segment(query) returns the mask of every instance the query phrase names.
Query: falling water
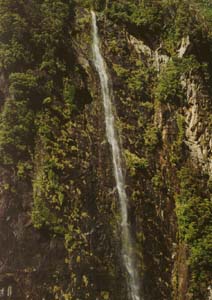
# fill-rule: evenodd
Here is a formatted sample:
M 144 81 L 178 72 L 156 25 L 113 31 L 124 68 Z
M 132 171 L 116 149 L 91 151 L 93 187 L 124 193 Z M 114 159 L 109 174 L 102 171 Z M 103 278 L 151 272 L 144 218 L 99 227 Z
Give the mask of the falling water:
M 135 265 L 135 258 L 133 252 L 133 242 L 130 231 L 130 226 L 128 222 L 128 200 L 125 188 L 125 182 L 123 172 L 121 154 L 119 143 L 117 137 L 117 132 L 115 128 L 114 108 L 112 102 L 112 91 L 109 84 L 109 80 L 106 69 L 106 64 L 101 54 L 100 48 L 100 44 L 98 35 L 98 31 L 95 13 L 92 10 L 93 45 L 92 47 L 93 53 L 93 59 L 95 67 L 99 75 L 104 106 L 105 115 L 106 131 L 107 138 L 109 143 L 111 147 L 113 163 L 114 172 L 118 194 L 120 202 L 121 214 L 122 244 L 122 254 L 123 262 L 128 274 L 128 285 L 130 297 L 131 300 L 140 300 L 139 291 L 139 283 L 137 271 Z

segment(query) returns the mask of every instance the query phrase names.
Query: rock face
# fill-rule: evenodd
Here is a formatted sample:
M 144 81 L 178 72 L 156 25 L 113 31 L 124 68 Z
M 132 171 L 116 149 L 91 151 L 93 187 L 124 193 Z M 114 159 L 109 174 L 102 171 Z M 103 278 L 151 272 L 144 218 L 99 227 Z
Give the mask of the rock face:
M 118 196 L 115 186 L 110 146 L 106 138 L 103 106 L 98 75 L 93 64 L 91 45 L 91 20 L 90 11 L 81 1 L 56 1 L 54 5 L 37 3 L 13 5 L 2 1 L 2 13 L 12 20 L 10 13 L 17 14 L 22 21 L 18 33 L 6 42 L 4 47 L 14 47 L 13 40 L 20 37 L 16 44 L 32 54 L 20 65 L 23 59 L 17 48 L 13 49 L 17 57 L 12 57 L 8 64 L 6 58 L 2 59 L 4 65 L 0 78 L 0 299 L 64 300 L 129 300 L 127 285 L 128 278 L 121 259 L 121 232 Z M 120 135 L 126 182 L 126 190 L 129 200 L 129 220 L 131 224 L 140 281 L 141 295 L 145 300 L 211 300 L 211 226 L 211 209 L 210 204 L 212 161 L 211 117 L 212 103 L 210 86 L 212 76 L 210 61 L 211 41 L 203 27 L 188 35 L 185 29 L 173 40 L 172 21 L 177 26 L 183 10 L 174 6 L 159 8 L 157 15 L 161 20 L 152 20 L 151 8 L 141 7 L 147 14 L 144 19 L 131 20 L 130 8 L 120 1 L 118 8 L 110 0 L 103 4 L 97 3 L 97 7 L 104 10 L 98 14 L 98 25 L 103 53 L 114 93 L 113 100 L 117 112 L 116 125 Z M 163 22 L 162 28 L 158 27 L 158 21 Z M 33 29 L 27 31 L 24 24 Z M 26 46 L 23 37 L 27 40 Z
M 212 174 L 212 151 L 211 132 L 211 128 L 208 123 L 208 118 L 204 116 L 209 113 L 210 114 L 210 105 L 211 101 L 208 95 L 204 95 L 200 85 L 200 80 L 197 78 L 195 83 L 195 79 L 188 79 L 186 83 L 187 93 L 188 108 L 186 112 L 186 139 L 187 144 L 191 151 L 191 155 L 196 162 L 201 165 L 201 167 L 207 174 Z M 205 113 L 208 109 L 209 111 Z

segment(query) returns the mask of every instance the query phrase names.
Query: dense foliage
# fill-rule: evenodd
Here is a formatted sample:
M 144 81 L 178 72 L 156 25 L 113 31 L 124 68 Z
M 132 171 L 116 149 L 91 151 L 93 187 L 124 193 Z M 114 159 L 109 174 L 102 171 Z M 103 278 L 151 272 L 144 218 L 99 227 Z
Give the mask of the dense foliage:
M 119 265 L 119 215 L 111 168 L 108 145 L 105 141 L 102 107 L 96 99 L 99 92 L 98 83 L 91 61 L 90 40 L 90 7 L 99 11 L 99 33 L 103 36 L 102 45 L 114 83 L 114 100 L 117 104 L 118 126 L 122 136 L 126 173 L 127 191 L 131 196 L 129 205 L 136 245 L 136 254 L 139 258 L 139 269 L 144 279 L 145 293 L 163 300 L 165 291 L 170 298 L 173 288 L 170 277 L 179 275 L 173 271 L 172 252 L 174 243 L 188 247 L 188 290 L 193 300 L 205 300 L 211 278 L 212 250 L 211 198 L 211 183 L 207 174 L 192 161 L 185 139 L 187 122 L 184 111 L 189 110 L 187 80 L 198 81 L 205 94 L 210 95 L 212 79 L 212 5 L 210 0 L 158 0 L 152 1 L 140 0 L 0 0 L 0 171 L 3 178 L 0 189 L 3 198 L 9 198 L 23 209 L 23 199 L 28 197 L 31 211 L 27 213 L 33 227 L 45 237 L 58 238 L 66 250 L 65 261 L 70 270 L 67 287 L 64 288 L 62 275 L 54 271 L 47 289 L 54 299 L 92 299 L 117 300 L 116 296 L 126 297 L 126 290 Z M 183 38 L 189 38 L 189 45 L 182 58 L 179 53 Z M 155 63 L 155 53 L 167 59 L 161 63 Z M 203 118 L 208 118 L 207 106 L 209 101 L 206 96 Z M 145 46 L 149 53 L 149 57 L 139 49 Z M 133 43 L 138 45 L 138 52 L 134 51 Z M 113 290 L 118 294 L 112 299 Z
M 191 172 L 191 168 L 183 167 L 178 174 L 180 181 L 180 192 L 176 195 L 177 211 L 180 239 L 186 242 L 190 247 L 190 255 L 189 262 L 191 269 L 192 276 L 191 285 L 191 289 L 197 297 L 201 298 L 202 294 L 201 291 L 207 288 L 210 284 L 210 267 L 212 263 L 212 242 L 211 205 L 211 201 L 210 197 L 211 189 L 209 185 L 205 190 L 204 186 L 205 184 L 204 177 L 200 176 L 198 169 Z

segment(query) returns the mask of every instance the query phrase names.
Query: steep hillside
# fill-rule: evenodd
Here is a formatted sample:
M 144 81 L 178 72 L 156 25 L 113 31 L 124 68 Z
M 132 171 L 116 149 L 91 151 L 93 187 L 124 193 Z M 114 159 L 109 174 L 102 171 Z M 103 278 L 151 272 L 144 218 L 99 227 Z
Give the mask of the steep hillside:
M 115 120 L 121 148 L 127 195 L 129 199 L 128 210 L 140 286 L 141 300 L 210 300 L 212 296 L 212 208 L 211 204 L 212 174 L 212 7 L 209 0 L 169 0 L 146 1 L 127 0 L 92 1 L 86 0 L 0 0 L 0 299 L 23 300 L 63 300 L 130 300 L 127 284 L 128 276 L 123 264 L 122 253 L 120 204 L 114 176 L 111 148 L 106 136 L 104 108 L 98 73 L 95 68 L 92 50 L 91 8 L 96 11 L 101 50 L 107 65 L 107 70 L 113 95 Z

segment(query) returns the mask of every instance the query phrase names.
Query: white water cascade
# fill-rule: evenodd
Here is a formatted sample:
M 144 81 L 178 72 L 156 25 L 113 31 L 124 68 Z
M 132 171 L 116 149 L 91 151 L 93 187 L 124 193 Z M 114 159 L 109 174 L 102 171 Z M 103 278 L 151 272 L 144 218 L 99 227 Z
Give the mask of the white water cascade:
M 100 48 L 100 44 L 98 35 L 98 31 L 95 12 L 92 11 L 92 18 L 93 40 L 92 51 L 93 49 L 93 59 L 95 67 L 99 75 L 100 81 L 105 114 L 106 132 L 107 138 L 111 148 L 113 163 L 114 174 L 116 182 L 116 186 L 118 193 L 120 204 L 121 215 L 122 247 L 122 253 L 123 263 L 127 271 L 128 275 L 128 287 L 130 300 L 140 300 L 139 291 L 139 283 L 137 269 L 136 271 L 135 257 L 133 253 L 133 242 L 130 231 L 130 226 L 128 222 L 128 200 L 125 188 L 125 183 L 122 165 L 121 152 L 118 140 L 118 137 L 115 125 L 114 108 L 112 102 L 112 91 L 109 84 L 109 77 L 108 79 L 106 64 L 101 54 Z

